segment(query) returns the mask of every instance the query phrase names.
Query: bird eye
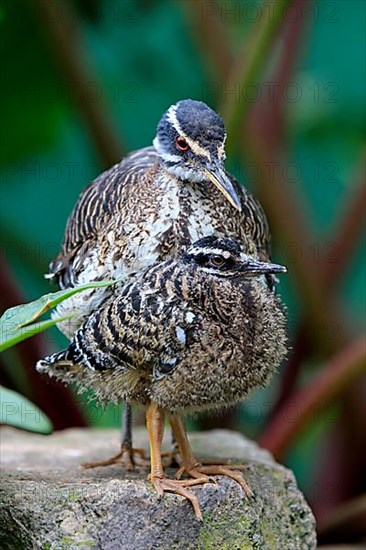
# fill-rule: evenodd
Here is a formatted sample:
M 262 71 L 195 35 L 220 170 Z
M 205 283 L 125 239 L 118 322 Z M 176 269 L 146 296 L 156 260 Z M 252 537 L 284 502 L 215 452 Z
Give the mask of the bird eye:
M 210 258 L 210 263 L 215 267 L 221 267 L 224 263 L 224 259 L 223 257 L 218 255 L 215 255 Z
M 189 146 L 185 138 L 183 137 L 179 136 L 176 138 L 176 142 L 177 148 L 181 151 L 187 151 L 189 148 Z

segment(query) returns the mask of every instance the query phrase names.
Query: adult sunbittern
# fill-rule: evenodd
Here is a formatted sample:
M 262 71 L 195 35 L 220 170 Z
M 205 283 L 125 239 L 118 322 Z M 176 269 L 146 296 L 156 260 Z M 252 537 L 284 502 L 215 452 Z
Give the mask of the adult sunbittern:
M 285 316 L 279 300 L 263 280 L 265 275 L 284 272 L 287 268 L 274 264 L 261 262 L 243 252 L 236 240 L 212 237 L 202 238 L 176 258 L 157 263 L 139 273 L 124 285 L 117 285 L 114 296 L 107 298 L 97 311 L 91 314 L 77 331 L 68 349 L 44 359 L 37 364 L 37 369 L 68 383 L 77 382 L 83 390 L 92 388 L 101 401 L 137 403 L 147 406 L 147 425 L 150 443 L 151 469 L 150 478 L 160 496 L 165 491 L 176 493 L 190 500 L 194 507 L 197 518 L 202 517 L 197 497 L 188 487 L 210 481 L 209 475 L 224 475 L 236 480 L 250 497 L 251 492 L 240 472 L 233 467 L 220 464 L 202 466 L 192 453 L 184 428 L 181 415 L 185 412 L 199 411 L 231 405 L 243 399 L 254 388 L 265 384 L 286 355 Z M 163 469 L 161 455 L 164 416 L 169 419 L 178 444 L 182 462 L 177 477 L 185 473 L 190 479 L 167 479 Z
M 125 279 L 156 261 L 174 257 L 197 239 L 214 234 L 224 237 L 232 237 L 244 244 L 248 253 L 262 260 L 269 260 L 269 231 L 264 213 L 258 202 L 224 169 L 226 132 L 222 119 L 204 103 L 192 100 L 183 100 L 170 107 L 160 120 L 153 146 L 138 150 L 101 175 L 83 191 L 67 223 L 61 252 L 51 264 L 49 277 L 56 279 L 61 289 L 92 281 L 107 279 Z M 95 311 L 114 290 L 109 288 L 89 291 L 77 295 L 62 303 L 57 309 L 56 315 L 63 315 L 75 310 L 79 313 L 75 318 L 58 326 L 70 339 L 88 315 Z M 131 435 L 130 407 L 126 406 L 125 428 L 121 453 L 105 463 L 126 459 L 133 463 Z M 273 279 L 268 276 L 269 285 Z

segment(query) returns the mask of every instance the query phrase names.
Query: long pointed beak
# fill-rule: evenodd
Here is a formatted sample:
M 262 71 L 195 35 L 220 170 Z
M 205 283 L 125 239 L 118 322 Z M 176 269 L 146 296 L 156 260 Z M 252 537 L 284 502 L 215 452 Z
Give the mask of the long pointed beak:
M 247 274 L 259 275 L 260 274 L 287 273 L 287 267 L 278 264 L 263 262 L 253 259 L 249 259 L 249 261 L 247 256 L 242 265 L 242 270 Z
M 223 194 L 226 198 L 237 210 L 241 211 L 241 203 L 237 193 L 235 190 L 233 185 L 223 169 L 219 163 L 216 162 L 211 164 L 208 168 L 204 168 L 204 172 L 206 176 Z

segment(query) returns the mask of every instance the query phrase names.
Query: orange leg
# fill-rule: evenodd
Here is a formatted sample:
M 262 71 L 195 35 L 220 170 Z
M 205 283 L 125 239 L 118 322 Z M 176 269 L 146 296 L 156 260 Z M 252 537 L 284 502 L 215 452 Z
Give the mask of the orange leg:
M 202 465 L 194 456 L 188 440 L 182 420 L 177 414 L 170 417 L 170 422 L 176 438 L 180 451 L 182 459 L 182 465 L 176 476 L 178 479 L 185 473 L 194 478 L 198 482 L 204 483 L 213 480 L 207 476 L 218 475 L 222 475 L 230 478 L 236 481 L 243 489 L 247 497 L 252 497 L 253 493 L 249 486 L 246 482 L 239 470 L 245 468 L 242 466 L 232 465 L 214 464 Z
M 177 494 L 189 500 L 193 506 L 197 520 L 202 520 L 202 514 L 200 508 L 199 502 L 195 494 L 185 488 L 202 482 L 195 479 L 188 480 L 168 479 L 164 472 L 161 455 L 161 447 L 164 429 L 164 411 L 157 405 L 153 403 L 148 407 L 146 415 L 147 427 L 149 436 L 150 446 L 151 472 L 149 478 L 157 491 L 159 496 L 162 497 L 165 491 Z

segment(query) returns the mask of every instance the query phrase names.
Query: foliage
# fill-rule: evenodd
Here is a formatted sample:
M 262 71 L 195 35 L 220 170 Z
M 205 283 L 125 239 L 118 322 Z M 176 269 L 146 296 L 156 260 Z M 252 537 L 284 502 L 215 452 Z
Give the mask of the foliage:
M 0 319 L 0 352 L 34 335 L 42 332 L 58 323 L 72 318 L 77 313 L 66 316 L 50 319 L 36 323 L 34 323 L 38 318 L 48 311 L 72 296 L 85 290 L 104 287 L 114 285 L 117 281 L 104 281 L 86 284 L 70 289 L 47 294 L 32 302 L 16 306 L 9 309 L 4 313 Z
M 5 424 L 35 432 L 47 434 L 52 431 L 52 424 L 47 416 L 35 405 L 26 398 L 18 393 L 0 386 L 0 399 L 1 403 L 0 412 L 0 424 Z

